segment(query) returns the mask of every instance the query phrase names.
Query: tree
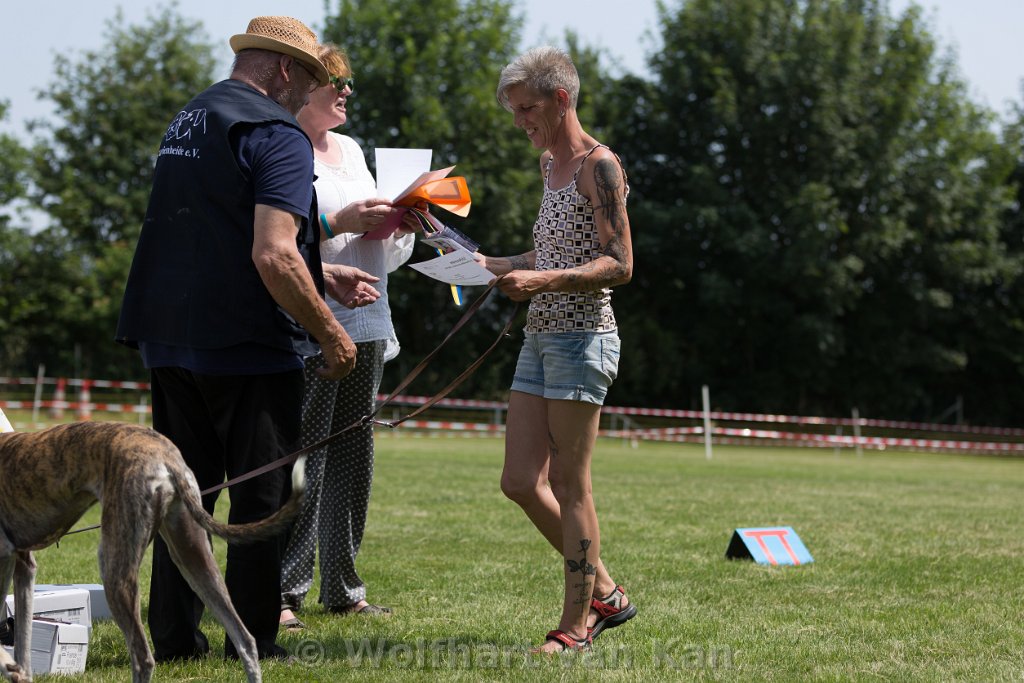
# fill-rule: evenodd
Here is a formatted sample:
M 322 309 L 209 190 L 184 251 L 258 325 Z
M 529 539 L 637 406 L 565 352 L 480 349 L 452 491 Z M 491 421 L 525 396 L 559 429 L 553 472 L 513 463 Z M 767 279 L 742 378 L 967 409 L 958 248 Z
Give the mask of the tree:
M 1024 333 L 1024 105 L 1018 103 L 1009 121 L 1004 125 L 1001 144 L 1009 163 L 995 168 L 994 172 L 1003 172 L 1005 177 L 992 179 L 1007 184 L 1013 200 L 1005 207 L 1001 219 L 999 240 L 1006 250 L 997 276 L 982 289 L 982 294 L 968 313 L 974 318 L 960 333 L 968 359 L 965 382 L 958 389 L 967 417 L 983 416 L 986 422 L 1003 425 L 1020 424 L 1019 406 L 1024 404 L 1024 383 L 1018 380 L 1024 376 L 1024 348 L 1021 343 Z
M 470 217 L 464 222 L 442 211 L 440 217 L 480 241 L 485 254 L 523 253 L 531 247 L 531 227 L 540 198 L 536 158 L 524 136 L 513 128 L 510 116 L 498 105 L 494 93 L 501 68 L 515 56 L 521 23 L 506 0 L 440 0 L 425 5 L 388 0 L 365 2 L 342 0 L 335 16 L 328 17 L 324 34 L 349 54 L 356 81 L 355 95 L 348 101 L 349 121 L 343 131 L 361 143 L 372 169 L 374 147 L 416 147 L 433 149 L 433 168 L 457 165 L 455 173 L 466 177 L 473 201 Z M 401 269 L 392 274 L 389 295 L 398 335 L 405 350 L 386 370 L 384 386 L 395 383 L 439 342 L 463 311 L 454 307 L 447 287 Z M 450 342 L 451 349 L 427 369 L 410 391 L 432 393 L 453 378 L 452 368 L 462 367 L 489 345 L 512 308 L 508 301 L 496 295 L 480 310 L 472 324 Z M 513 353 L 504 349 L 474 375 L 472 396 L 503 395 L 512 371 Z M 422 246 L 412 260 L 421 260 L 430 255 Z M 476 297 L 481 290 L 470 287 L 466 296 Z
M 24 196 L 25 180 L 25 174 L 27 166 L 27 152 L 17 139 L 5 133 L 0 133 L 0 206 L 6 210 L 17 200 Z M 5 121 L 7 117 L 8 102 L 0 99 L 0 121 Z M 6 224 L 10 222 L 10 216 L 5 212 L 0 215 L 0 224 Z
M 647 372 L 623 374 L 619 395 L 638 402 L 695 400 L 701 383 L 711 383 L 721 404 L 743 410 L 844 413 L 853 405 L 882 414 L 924 417 L 937 407 L 930 399 L 963 383 L 965 304 L 977 301 L 982 287 L 998 275 L 1003 260 L 996 226 L 1007 196 L 998 178 L 1006 159 L 990 129 L 992 117 L 967 101 L 952 58 L 940 58 L 916 6 L 892 20 L 881 1 L 690 0 L 673 12 L 660 7 L 664 49 L 652 58 L 654 85 L 633 84 L 641 99 L 637 108 L 608 123 L 616 146 L 633 161 L 631 211 L 638 264 L 634 285 L 626 289 L 623 322 L 624 356 L 632 351 Z M 672 383 L 685 387 L 682 400 Z
M 214 65 L 213 50 L 199 24 L 184 20 L 171 8 L 150 16 L 143 26 L 126 26 L 120 12 L 107 25 L 104 47 L 78 56 L 58 55 L 55 61 L 55 81 L 42 92 L 55 104 L 61 119 L 34 123 L 33 129 L 48 136 L 37 140 L 33 153 L 34 202 L 54 220 L 46 234 L 62 247 L 56 252 L 66 257 L 51 275 L 71 279 L 76 286 L 67 289 L 61 334 L 45 345 L 55 371 L 70 372 L 74 345 L 82 350 L 83 371 L 121 377 L 135 376 L 141 371 L 137 357 L 111 342 L 126 277 L 148 199 L 157 144 L 175 112 L 195 94 L 211 83 Z M 46 326 L 42 320 L 34 321 L 40 330 Z
M 20 324 L 23 297 L 28 290 L 23 290 L 24 280 L 16 271 L 20 264 L 27 263 L 25 256 L 29 239 L 26 230 L 12 226 L 9 212 L 24 193 L 28 154 L 26 149 L 13 137 L 7 134 L 0 134 L 0 207 L 4 208 L 0 216 L 0 339 L 4 340 L 0 347 L 0 371 L 19 369 L 17 362 L 23 354 L 26 346 L 25 333 Z M 0 121 L 6 120 L 8 103 L 0 100 Z

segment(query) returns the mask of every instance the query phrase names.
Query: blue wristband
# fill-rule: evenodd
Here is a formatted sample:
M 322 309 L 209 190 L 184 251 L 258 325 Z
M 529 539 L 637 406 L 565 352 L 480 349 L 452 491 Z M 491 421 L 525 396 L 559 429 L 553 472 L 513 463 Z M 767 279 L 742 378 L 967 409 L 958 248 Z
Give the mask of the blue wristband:
M 329 238 L 333 238 L 334 236 L 333 232 L 330 227 L 327 220 L 326 214 L 320 213 L 319 220 L 321 225 L 325 233 Z

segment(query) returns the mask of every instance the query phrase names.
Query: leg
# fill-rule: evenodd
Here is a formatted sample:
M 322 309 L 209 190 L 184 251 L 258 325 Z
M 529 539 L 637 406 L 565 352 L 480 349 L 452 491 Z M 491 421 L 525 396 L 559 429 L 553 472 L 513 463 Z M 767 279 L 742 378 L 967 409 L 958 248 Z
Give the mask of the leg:
M 5 538 L 0 537 L 0 576 L 0 605 L 6 600 L 14 570 L 15 561 L 14 548 Z M 19 683 L 22 679 L 23 670 L 19 667 L 15 659 L 8 654 L 5 648 L 0 647 L 0 674 L 7 679 Z
M 260 683 L 261 675 L 257 643 L 246 628 L 228 596 L 228 590 L 212 553 L 205 531 L 179 506 L 174 506 L 165 518 L 160 529 L 160 535 L 165 539 L 171 556 L 192 588 L 225 629 L 227 637 L 246 670 L 249 683 Z
M 591 459 L 598 428 L 600 405 L 575 401 L 552 400 L 548 402 L 548 427 L 552 489 L 561 510 L 562 553 L 564 558 L 565 593 L 559 629 L 579 640 L 587 637 L 587 623 L 597 570 L 597 559 L 600 555 L 600 532 L 591 487 Z M 541 648 L 555 651 L 562 649 L 559 644 L 550 641 Z
M 319 537 L 321 581 L 320 601 L 331 610 L 357 610 L 366 607 L 366 586 L 358 574 L 355 563 L 364 532 L 373 474 L 373 425 L 363 425 L 330 446 L 325 471 L 324 499 L 320 517 Z M 332 421 L 335 429 L 347 427 L 372 411 L 383 372 L 384 341 L 358 343 L 357 366 L 338 385 Z
M 217 434 L 224 448 L 227 477 L 235 477 L 286 455 L 298 448 L 304 373 L 298 370 L 266 375 L 232 376 L 202 376 L 199 382 Z M 276 645 L 280 612 L 282 538 L 241 545 L 228 545 L 225 580 L 231 600 L 246 628 L 255 638 L 260 657 L 288 655 L 284 649 Z M 263 519 L 279 509 L 289 490 L 290 468 L 280 468 L 231 487 L 228 523 L 243 523 Z M 233 642 L 225 643 L 226 657 L 236 656 Z
M 194 472 L 201 490 L 223 481 L 224 470 L 222 449 L 205 407 L 205 400 L 191 372 L 177 368 L 158 368 L 151 371 L 154 428 L 172 440 L 181 452 L 186 463 Z M 208 640 L 199 628 L 204 606 L 176 565 L 162 536 L 157 536 L 153 543 L 152 576 L 149 603 L 148 623 L 157 661 L 202 657 L 210 650 Z M 204 507 L 212 512 L 217 495 L 204 497 Z
M 286 622 L 299 628 L 304 627 L 295 615 L 295 611 L 300 609 L 314 580 L 316 553 L 316 533 L 319 516 L 320 501 L 322 496 L 324 467 L 326 460 L 326 451 L 322 449 L 308 455 L 306 465 L 306 491 L 302 509 L 289 530 L 282 557 L 281 602 L 280 624 Z
M 124 635 L 130 656 L 133 683 L 148 683 L 151 679 L 155 661 L 149 646 L 140 615 L 139 572 L 145 550 L 148 545 L 154 529 L 158 527 L 157 511 L 164 508 L 162 500 L 150 500 L 141 506 L 124 504 L 133 498 L 127 494 L 122 498 L 118 497 L 104 505 L 101 526 L 101 537 L 98 554 L 100 572 L 112 617 Z
M 591 492 L 590 465 L 603 399 L 617 372 L 619 342 L 615 334 L 599 333 L 527 334 L 517 364 L 510 397 L 506 436 L 506 461 L 502 479 L 503 491 L 520 505 L 541 532 L 563 556 L 566 589 L 560 625 L 558 639 L 546 642 L 541 651 L 556 651 L 587 638 L 589 628 L 609 627 L 623 622 L 633 615 L 618 614 L 628 603 L 616 587 L 600 559 L 600 536 Z M 594 593 L 612 598 L 615 606 L 602 604 L 600 614 L 590 612 Z
M 13 546 L 6 539 L 0 536 L 0 573 L 0 605 L 6 600 L 14 570 L 15 558 Z M 0 673 L 5 679 L 20 683 L 23 672 L 14 658 L 9 655 L 4 647 L 0 647 Z
M 503 493 L 521 507 L 535 526 L 559 553 L 563 553 L 562 515 L 559 503 L 549 485 L 550 443 L 548 421 L 548 400 L 538 396 L 513 390 L 510 394 L 506 426 L 506 439 L 505 460 L 501 483 Z M 611 593 L 616 586 L 597 554 L 589 561 L 597 567 L 595 594 L 602 596 Z
M 21 666 L 23 678 L 30 681 L 32 677 L 31 654 L 31 647 L 32 615 L 34 583 L 37 567 L 32 551 L 15 551 L 14 558 L 13 586 L 14 594 L 15 632 L 14 655 L 15 659 Z
M 296 618 L 293 611 L 299 609 L 314 580 L 317 539 L 321 502 L 323 495 L 323 481 L 327 452 L 326 447 L 310 454 L 306 464 L 306 492 L 302 510 L 296 519 L 289 534 L 282 562 L 280 622 Z M 330 435 L 332 427 L 330 417 L 337 392 L 336 388 L 338 383 L 321 377 L 316 373 L 316 369 L 325 366 L 322 354 L 308 360 L 304 372 L 304 394 L 302 402 L 301 445 L 305 447 Z

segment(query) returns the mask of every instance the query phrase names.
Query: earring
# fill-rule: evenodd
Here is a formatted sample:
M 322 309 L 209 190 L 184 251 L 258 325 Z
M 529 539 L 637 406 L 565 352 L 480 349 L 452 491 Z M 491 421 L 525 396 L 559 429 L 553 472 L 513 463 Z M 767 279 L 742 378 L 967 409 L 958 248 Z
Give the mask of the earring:
M 565 111 L 563 110 L 561 111 L 560 112 L 560 117 L 563 118 L 564 118 L 565 114 Z

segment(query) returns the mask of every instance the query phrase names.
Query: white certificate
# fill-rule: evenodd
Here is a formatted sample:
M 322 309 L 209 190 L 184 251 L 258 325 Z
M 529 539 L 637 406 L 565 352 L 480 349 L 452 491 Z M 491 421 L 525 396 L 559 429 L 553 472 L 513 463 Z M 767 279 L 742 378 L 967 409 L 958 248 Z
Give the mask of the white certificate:
M 462 285 L 487 285 L 496 276 L 478 263 L 472 253 L 464 249 L 459 249 L 440 256 L 429 261 L 409 264 L 410 267 L 425 275 L 449 284 Z

